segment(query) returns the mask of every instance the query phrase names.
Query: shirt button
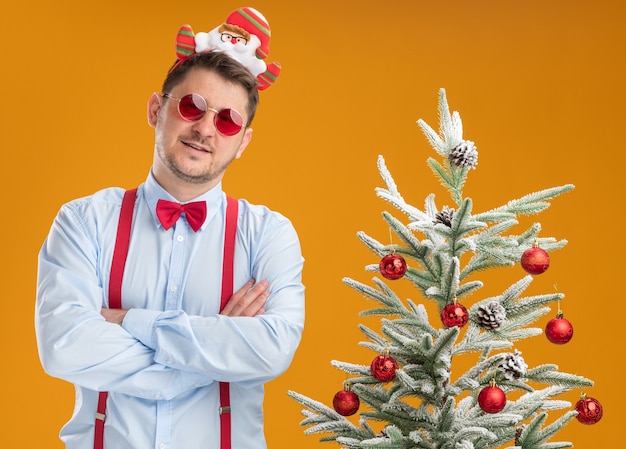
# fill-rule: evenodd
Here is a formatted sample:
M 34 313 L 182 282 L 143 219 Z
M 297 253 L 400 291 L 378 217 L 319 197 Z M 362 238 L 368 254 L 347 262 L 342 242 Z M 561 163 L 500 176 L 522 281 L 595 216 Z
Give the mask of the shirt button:
M 176 285 L 172 285 L 170 288 L 170 290 L 174 292 L 177 291 L 177 287 Z
M 164 449 L 166 446 L 166 444 L 164 443 L 160 443 L 159 446 L 160 449 Z
M 184 239 L 185 238 L 181 235 L 179 235 L 178 234 L 177 239 L 178 242 L 182 242 Z

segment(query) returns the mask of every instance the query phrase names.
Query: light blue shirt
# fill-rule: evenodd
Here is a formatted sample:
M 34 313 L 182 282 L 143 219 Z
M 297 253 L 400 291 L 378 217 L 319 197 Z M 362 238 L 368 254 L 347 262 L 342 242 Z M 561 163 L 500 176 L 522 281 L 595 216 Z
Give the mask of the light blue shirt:
M 122 326 L 106 322 L 99 311 L 107 306 L 109 276 L 123 189 L 111 188 L 63 205 L 40 252 L 35 324 L 41 362 L 46 372 L 76 385 L 75 412 L 60 434 L 68 449 L 92 449 L 98 391 L 109 391 L 105 429 L 105 447 L 111 449 L 214 449 L 219 447 L 219 381 L 231 382 L 232 449 L 266 448 L 263 432 L 263 384 L 287 370 L 301 338 L 304 321 L 303 259 L 297 234 L 289 220 L 267 208 L 240 200 L 235 253 L 234 290 L 238 290 L 251 278 L 269 281 L 271 294 L 262 315 L 255 317 L 230 317 L 219 315 L 226 197 L 219 185 L 195 200 L 206 200 L 209 215 L 201 229 L 195 234 L 182 216 L 172 229 L 164 230 L 154 212 L 158 198 L 174 200 L 150 175 L 138 190 L 122 292 L 123 307 L 129 309 Z

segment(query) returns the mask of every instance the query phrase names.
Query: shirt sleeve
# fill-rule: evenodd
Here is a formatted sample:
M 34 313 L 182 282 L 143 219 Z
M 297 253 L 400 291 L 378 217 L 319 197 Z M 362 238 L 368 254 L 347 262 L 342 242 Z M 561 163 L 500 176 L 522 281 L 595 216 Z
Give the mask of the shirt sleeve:
M 257 280 L 268 279 L 270 287 L 270 294 L 263 314 L 255 317 L 199 316 L 190 315 L 181 310 L 158 312 L 146 310 L 129 310 L 124 319 L 123 328 L 145 345 L 154 351 L 154 360 L 163 365 L 184 372 L 201 373 L 208 379 L 237 383 L 247 388 L 269 381 L 284 372 L 290 364 L 301 339 L 304 322 L 304 288 L 302 281 L 303 259 L 297 234 L 291 223 L 281 215 L 273 219 L 263 230 L 258 247 L 254 248 L 253 275 Z
M 39 354 L 44 370 L 51 375 L 95 391 L 114 391 L 137 397 L 170 399 L 184 392 L 211 383 L 210 379 L 197 373 L 176 369 L 155 361 L 155 350 L 144 344 L 118 325 L 106 322 L 100 313 L 103 303 L 103 289 L 99 283 L 98 268 L 99 249 L 94 237 L 90 237 L 83 214 L 78 213 L 77 202 L 61 209 L 39 254 L 37 297 L 35 321 Z M 119 216 L 119 204 L 112 206 L 111 217 Z

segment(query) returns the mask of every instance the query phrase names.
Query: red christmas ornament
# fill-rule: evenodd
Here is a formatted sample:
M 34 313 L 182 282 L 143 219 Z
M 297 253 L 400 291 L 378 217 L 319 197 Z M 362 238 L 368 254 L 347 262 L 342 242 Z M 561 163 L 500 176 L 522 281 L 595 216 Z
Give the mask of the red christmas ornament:
M 388 254 L 382 258 L 379 264 L 379 268 L 382 276 L 390 280 L 395 280 L 399 279 L 403 277 L 407 270 L 407 265 L 405 259 L 401 256 L 394 254 Z
M 564 344 L 570 341 L 573 336 L 574 329 L 571 323 L 567 319 L 563 318 L 563 314 L 559 311 L 556 318 L 551 319 L 546 325 L 545 330 L 545 334 L 549 341 L 555 344 Z
M 523 252 L 521 259 L 521 265 L 524 270 L 530 274 L 536 275 L 541 274 L 547 270 L 550 264 L 550 259 L 549 254 L 535 243 L 532 247 Z
M 338 413 L 343 416 L 349 416 L 355 414 L 358 409 L 360 405 L 360 400 L 358 396 L 355 392 L 350 391 L 349 387 L 345 387 L 344 390 L 341 390 L 336 393 L 333 399 L 333 406 L 335 410 Z
M 371 373 L 374 378 L 382 382 L 388 382 L 394 379 L 396 375 L 396 371 L 398 367 L 396 360 L 392 357 L 387 355 L 379 355 L 372 361 L 371 366 Z
M 492 380 L 489 385 L 481 390 L 478 396 L 478 401 L 479 405 L 484 412 L 492 414 L 500 412 L 506 406 L 506 396 L 503 390 L 496 386 L 494 380 Z
M 587 397 L 583 393 L 580 400 L 576 404 L 575 408 L 578 413 L 577 418 L 580 423 L 589 425 L 597 423 L 601 419 L 603 415 L 603 411 L 602 406 L 599 401 L 593 398 Z
M 465 307 L 455 301 L 453 303 L 446 305 L 443 309 L 441 313 L 441 318 L 442 322 L 445 326 L 449 328 L 455 326 L 460 328 L 464 326 L 468 321 L 469 317 L 469 313 Z

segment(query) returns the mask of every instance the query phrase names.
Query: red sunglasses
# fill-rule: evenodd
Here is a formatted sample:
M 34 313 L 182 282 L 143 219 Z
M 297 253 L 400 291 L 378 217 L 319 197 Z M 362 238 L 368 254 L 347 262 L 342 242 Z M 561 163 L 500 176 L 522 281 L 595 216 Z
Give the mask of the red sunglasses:
M 234 109 L 226 108 L 219 111 L 209 107 L 205 99 L 201 95 L 194 93 L 188 94 L 180 98 L 178 98 L 166 93 L 161 96 L 178 101 L 178 111 L 181 117 L 187 121 L 198 121 L 209 111 L 214 112 L 214 124 L 219 133 L 225 136 L 232 136 L 237 134 L 243 127 L 243 119 L 239 112 Z

